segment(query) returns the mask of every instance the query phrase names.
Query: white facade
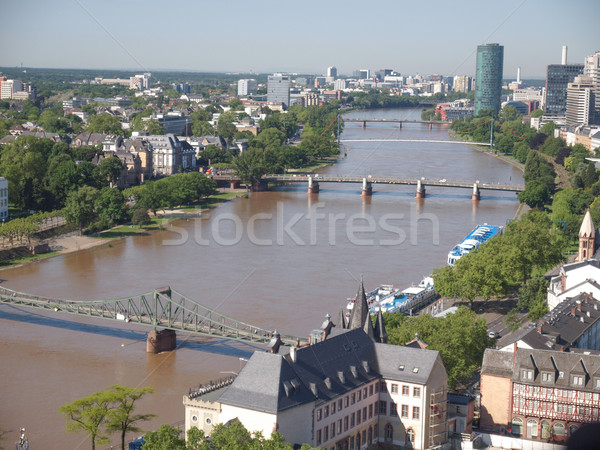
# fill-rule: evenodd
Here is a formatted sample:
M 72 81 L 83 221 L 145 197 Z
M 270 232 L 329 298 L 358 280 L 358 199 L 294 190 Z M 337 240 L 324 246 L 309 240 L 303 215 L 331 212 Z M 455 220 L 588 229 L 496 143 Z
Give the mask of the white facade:
M 5 99 L 12 99 L 14 94 L 17 92 L 23 91 L 23 83 L 19 80 L 11 80 L 1 81 L 0 88 L 0 98 Z
M 276 74 L 268 76 L 267 99 L 268 102 L 278 103 L 282 103 L 285 107 L 289 106 L 290 102 L 290 87 L 291 81 L 289 76 L 280 74 Z
M 593 117 L 594 84 L 591 77 L 579 76 L 574 79 L 573 83 L 569 83 L 567 88 L 566 121 L 566 125 L 583 124 L 588 125 Z
M 3 221 L 8 219 L 8 200 L 9 202 L 8 193 L 8 181 L 4 177 L 0 177 L 0 219 Z
M 595 298 L 600 298 L 600 291 L 588 282 L 589 279 L 597 283 L 600 278 L 600 270 L 596 260 L 590 260 L 583 262 L 568 264 L 562 267 L 560 275 L 551 279 L 548 289 L 547 304 L 551 312 L 559 303 L 568 298 L 574 297 L 583 292 L 592 292 Z
M 257 93 L 258 85 L 257 81 L 254 79 L 240 79 L 238 82 L 238 96 L 244 96 L 253 95 Z
M 327 72 L 326 76 L 329 77 L 333 78 L 335 80 L 336 77 L 337 79 L 337 68 L 333 66 L 331 66 L 327 68 Z

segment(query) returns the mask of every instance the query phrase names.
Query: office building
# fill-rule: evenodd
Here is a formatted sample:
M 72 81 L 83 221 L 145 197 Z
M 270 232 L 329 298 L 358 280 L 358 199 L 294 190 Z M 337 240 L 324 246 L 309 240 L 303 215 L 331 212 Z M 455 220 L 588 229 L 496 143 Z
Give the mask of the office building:
M 14 94 L 23 91 L 23 83 L 19 80 L 8 79 L 0 82 L 0 98 L 5 99 L 12 99 Z
M 336 79 L 334 83 L 334 89 L 337 90 L 345 90 L 347 87 L 347 83 L 345 79 Z
M 337 68 L 333 66 L 331 66 L 327 68 L 327 77 L 330 77 L 334 79 L 334 81 L 337 77 Z
M 458 92 L 466 93 L 472 91 L 472 78 L 468 76 L 454 76 L 453 81 L 453 91 Z
M 567 64 L 567 46 L 563 46 L 562 51 L 561 65 L 556 64 L 548 65 L 547 68 L 545 94 L 544 106 L 545 114 L 549 116 L 559 116 L 566 117 L 567 92 L 568 84 L 572 82 L 576 76 L 582 75 L 584 66 L 581 64 Z
M 593 85 L 592 94 L 593 92 L 594 100 L 590 117 L 590 124 L 600 125 L 600 51 L 593 54 L 586 56 L 584 64 L 584 75 L 591 78 Z
M 138 74 L 134 76 L 129 78 L 129 87 L 132 89 L 142 90 L 146 89 L 150 89 L 151 85 L 151 73 L 145 73 L 143 74 Z
M 239 79 L 238 82 L 238 89 L 237 96 L 243 96 L 256 95 L 258 88 L 258 82 L 254 79 Z
M 480 110 L 490 109 L 497 113 L 499 112 L 501 105 L 501 100 L 503 69 L 503 53 L 504 47 L 496 43 L 480 45 L 477 47 L 476 70 L 475 109 L 476 116 Z
M 291 81 L 289 76 L 280 74 L 275 74 L 268 76 L 267 95 L 267 101 L 271 103 L 282 103 L 285 109 L 290 103 L 290 85 Z
M 568 84 L 566 104 L 566 125 L 582 124 L 586 125 L 590 124 L 594 117 L 595 95 L 595 85 L 592 78 L 588 76 L 578 76 L 574 78 L 573 82 Z

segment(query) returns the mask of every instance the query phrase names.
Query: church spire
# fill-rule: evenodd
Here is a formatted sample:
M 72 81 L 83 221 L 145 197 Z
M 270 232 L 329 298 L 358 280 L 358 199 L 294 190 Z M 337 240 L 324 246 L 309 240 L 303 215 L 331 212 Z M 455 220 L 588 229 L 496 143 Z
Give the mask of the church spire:
M 375 336 L 376 342 L 383 343 L 387 344 L 388 336 L 385 326 L 383 316 L 381 309 L 379 309 L 376 319 L 375 328 Z
M 359 288 L 354 304 L 348 326 L 349 329 L 355 329 L 360 328 L 364 330 L 371 339 L 375 338 L 371 321 L 368 304 L 365 292 L 362 276 Z
M 593 257 L 595 248 L 595 238 L 596 232 L 591 216 L 589 209 L 588 209 L 584 217 L 579 233 L 579 244 L 578 261 L 583 261 Z

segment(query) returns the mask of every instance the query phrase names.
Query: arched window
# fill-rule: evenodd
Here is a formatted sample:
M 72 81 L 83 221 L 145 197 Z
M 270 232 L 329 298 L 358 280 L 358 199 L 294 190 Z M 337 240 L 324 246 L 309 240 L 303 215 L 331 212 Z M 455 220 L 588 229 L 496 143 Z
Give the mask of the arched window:
M 372 431 L 372 427 L 369 427 L 368 430 L 368 437 L 367 441 L 369 445 L 372 444 L 373 440 Z
M 392 442 L 393 440 L 393 426 L 389 423 L 388 422 L 385 426 L 385 442 Z
M 350 450 L 355 450 L 354 443 L 354 438 L 352 435 L 350 438 Z
M 569 436 L 571 436 L 577 431 L 578 427 L 577 425 L 570 425 L 568 429 L 569 431 Z
M 359 431 L 356 436 L 356 448 L 359 449 L 361 448 L 361 436 Z
M 521 418 L 515 417 L 517 418 L 513 418 L 512 425 L 512 434 L 516 436 L 520 436 L 522 434 L 523 422 Z
M 551 427 L 549 422 L 547 421 L 542 421 L 541 424 L 541 438 L 544 439 L 549 439 L 550 437 L 550 433 Z
M 405 443 L 410 445 L 414 444 L 415 440 L 415 433 L 413 429 L 412 428 L 408 428 L 406 432 L 406 436 Z
M 529 438 L 533 438 L 538 436 L 538 424 L 537 420 L 533 419 L 529 419 L 527 422 L 527 437 Z
M 564 424 L 560 423 L 555 423 L 553 429 L 554 427 L 554 434 L 557 436 L 563 436 L 565 433 L 565 428 Z

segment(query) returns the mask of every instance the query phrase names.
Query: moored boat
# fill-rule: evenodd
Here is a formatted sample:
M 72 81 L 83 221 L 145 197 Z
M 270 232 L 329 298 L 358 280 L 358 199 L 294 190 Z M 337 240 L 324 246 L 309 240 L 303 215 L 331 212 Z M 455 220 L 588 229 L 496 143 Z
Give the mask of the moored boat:
M 483 225 L 479 225 L 472 230 L 467 236 L 448 253 L 447 264 L 453 266 L 458 259 L 476 249 L 483 244 L 496 235 L 501 234 L 503 230 L 503 226 L 489 225 L 485 222 Z

